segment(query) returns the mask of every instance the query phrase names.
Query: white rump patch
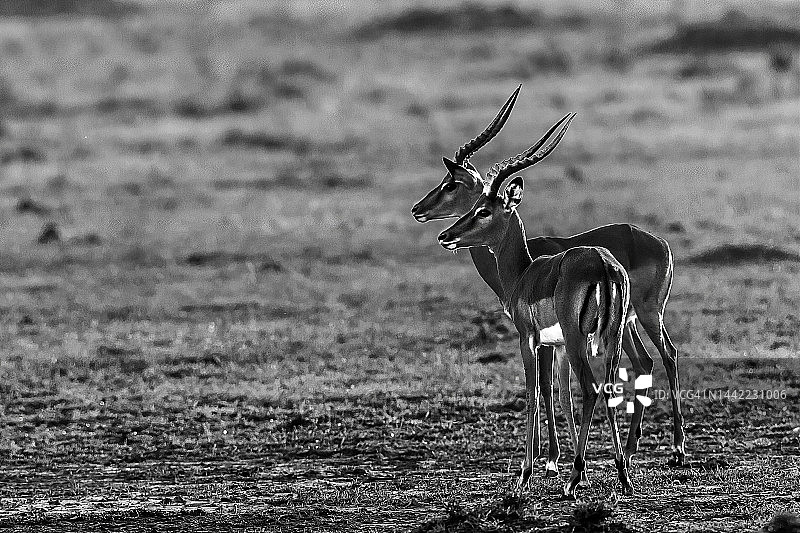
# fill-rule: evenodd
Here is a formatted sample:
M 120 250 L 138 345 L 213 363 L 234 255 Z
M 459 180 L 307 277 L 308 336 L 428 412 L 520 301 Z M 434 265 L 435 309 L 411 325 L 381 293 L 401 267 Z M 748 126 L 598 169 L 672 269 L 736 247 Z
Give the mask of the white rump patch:
M 560 324 L 557 323 L 553 325 L 540 330 L 540 344 L 549 345 L 564 345 L 564 336 Z

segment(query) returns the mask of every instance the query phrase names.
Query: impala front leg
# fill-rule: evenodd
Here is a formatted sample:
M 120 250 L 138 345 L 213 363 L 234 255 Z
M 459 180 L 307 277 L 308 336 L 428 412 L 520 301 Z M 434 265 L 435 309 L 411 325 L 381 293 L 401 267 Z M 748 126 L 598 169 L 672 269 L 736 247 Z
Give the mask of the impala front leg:
M 558 462 L 560 455 L 560 450 L 556 428 L 556 420 L 554 408 L 553 393 L 553 366 L 556 359 L 556 348 L 549 346 L 540 346 L 536 353 L 539 363 L 539 384 L 544 402 L 545 410 L 545 417 L 547 421 L 548 439 L 548 457 L 545 470 L 545 477 L 556 477 L 558 474 Z
M 574 411 L 571 384 L 571 367 L 567 356 L 563 347 L 556 348 L 554 356 L 558 373 L 559 391 L 559 401 L 566 420 L 572 446 L 573 453 L 575 453 L 578 447 L 577 431 L 574 416 Z
M 535 352 L 535 339 L 529 336 L 521 335 L 520 345 L 525 373 L 526 383 L 526 394 L 527 406 L 525 450 L 525 457 L 522 464 L 520 476 L 516 487 L 521 490 L 525 487 L 531 475 L 533 462 L 539 455 L 540 451 L 539 418 L 539 384 L 538 359 Z
M 681 410 L 679 377 L 678 370 L 678 353 L 671 341 L 663 323 L 663 317 L 660 313 L 653 318 L 654 313 L 642 313 L 639 318 L 641 323 L 647 334 L 653 342 L 661 355 L 667 375 L 673 412 L 673 450 L 672 457 L 667 464 L 671 466 L 683 466 L 686 458 L 684 420 Z

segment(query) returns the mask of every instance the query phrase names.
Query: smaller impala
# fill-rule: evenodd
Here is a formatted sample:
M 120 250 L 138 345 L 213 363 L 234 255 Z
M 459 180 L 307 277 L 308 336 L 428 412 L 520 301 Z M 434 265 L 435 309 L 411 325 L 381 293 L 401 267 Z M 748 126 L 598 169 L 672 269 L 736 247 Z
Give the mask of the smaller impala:
M 521 177 L 514 177 L 503 194 L 499 194 L 500 186 L 511 174 L 535 164 L 557 144 L 569 125 L 570 119 L 550 146 L 542 148 L 537 146 L 493 166 L 487 177 L 489 184 L 472 208 L 439 236 L 439 243 L 448 250 L 486 245 L 495 256 L 503 292 L 503 306 L 512 319 L 520 335 L 520 344 L 526 376 L 527 410 L 526 452 L 518 482 L 518 488 L 524 487 L 530 477 L 533 459 L 532 439 L 533 423 L 537 419 L 539 391 L 537 349 L 543 345 L 563 345 L 581 387 L 583 403 L 581 426 L 572 472 L 564 488 L 564 494 L 573 498 L 586 469 L 585 452 L 593 414 L 600 390 L 607 400 L 614 396 L 613 388 L 599 387 L 589 364 L 589 358 L 598 347 L 605 359 L 605 383 L 613 383 L 618 369 L 626 314 L 629 303 L 629 281 L 625 270 L 607 249 L 599 247 L 575 247 L 554 255 L 531 259 L 522 222 L 516 210 L 522 198 L 523 182 Z M 616 420 L 616 409 L 610 401 L 606 409 L 612 435 L 615 463 L 624 494 L 629 495 L 633 492 Z

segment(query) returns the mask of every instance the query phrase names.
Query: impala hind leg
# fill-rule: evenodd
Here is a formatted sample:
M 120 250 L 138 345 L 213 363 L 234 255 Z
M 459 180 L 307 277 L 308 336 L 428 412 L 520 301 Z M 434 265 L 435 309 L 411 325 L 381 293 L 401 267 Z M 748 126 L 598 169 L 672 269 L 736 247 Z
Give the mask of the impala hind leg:
M 654 314 L 649 313 L 638 316 L 646 333 L 653 342 L 661 355 L 666 371 L 669 384 L 673 415 L 673 448 L 672 457 L 667 464 L 671 466 L 681 466 L 685 464 L 685 441 L 684 420 L 681 409 L 680 398 L 680 390 L 678 370 L 678 353 L 671 341 L 663 323 L 663 316 L 659 313 Z
M 623 494 L 631 495 L 635 492 L 631 482 L 624 455 L 616 417 L 616 403 L 612 401 L 616 396 L 615 390 L 603 387 L 603 396 L 606 401 L 606 413 L 611 430 L 611 434 L 614 451 L 614 457 L 619 479 L 623 488 Z M 616 378 L 619 365 L 620 354 L 620 344 L 616 347 L 611 347 L 607 346 L 604 348 L 606 361 L 605 384 L 613 384 Z
M 623 333 L 623 348 L 630 360 L 636 376 L 652 375 L 653 363 L 652 358 L 642 342 L 634 321 L 628 321 Z M 630 469 L 632 456 L 638 451 L 638 444 L 642 434 L 641 428 L 645 406 L 641 401 L 635 400 L 633 416 L 630 423 L 629 431 L 625 447 L 625 464 Z M 648 397 L 649 388 L 635 389 L 636 396 Z
M 560 450 L 556 428 L 556 421 L 554 409 L 553 392 L 553 367 L 556 354 L 556 349 L 551 346 L 540 346 L 537 351 L 539 362 L 539 381 L 545 408 L 545 417 L 547 422 L 548 436 L 548 458 L 545 469 L 545 477 L 555 477 L 558 473 L 558 462 L 560 455 Z
M 577 378 L 582 392 L 582 406 L 581 427 L 578 435 L 573 466 L 570 476 L 564 487 L 564 496 L 573 500 L 576 496 L 576 489 L 586 478 L 586 465 L 585 456 L 590 428 L 598 396 L 597 384 L 590 366 L 587 355 L 589 346 L 583 338 L 581 341 L 567 341 L 567 352 L 570 363 Z
M 559 403 L 566 419 L 571 442 L 573 455 L 575 455 L 578 449 L 578 440 L 574 414 L 571 377 L 572 377 L 572 371 L 569 360 L 563 347 L 557 347 L 555 350 L 555 363 L 557 367 L 559 387 Z M 584 471 L 582 478 L 579 483 L 578 488 L 591 486 Z
M 540 451 L 539 430 L 539 385 L 538 358 L 534 350 L 533 339 L 521 334 L 520 344 L 526 380 L 526 393 L 527 407 L 525 449 L 525 455 L 517 485 L 518 490 L 522 490 L 527 484 L 531 474 L 534 458 L 538 456 Z

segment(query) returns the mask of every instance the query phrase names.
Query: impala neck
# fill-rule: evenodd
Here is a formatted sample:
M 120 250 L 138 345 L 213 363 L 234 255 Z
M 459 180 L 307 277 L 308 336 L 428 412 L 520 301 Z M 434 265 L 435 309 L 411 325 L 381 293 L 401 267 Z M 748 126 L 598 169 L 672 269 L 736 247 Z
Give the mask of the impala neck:
M 506 232 L 501 242 L 493 252 L 495 256 L 502 289 L 505 296 L 503 303 L 507 308 L 508 304 L 507 299 L 511 297 L 514 289 L 519 279 L 532 261 L 527 245 L 523 224 L 515 209 L 512 215 Z
M 493 254 L 487 246 L 482 246 L 478 247 L 473 247 L 469 248 L 470 255 L 479 274 L 482 278 L 490 287 L 501 301 L 503 300 L 503 287 L 498 272 L 497 262 Z
M 494 255 L 488 246 L 481 246 L 479 247 L 470 247 L 469 251 L 475 266 L 479 274 L 482 278 L 497 296 L 500 301 L 504 301 L 504 294 L 503 287 L 498 272 L 497 262 Z M 482 190 L 485 184 L 479 174 L 476 186 Z

